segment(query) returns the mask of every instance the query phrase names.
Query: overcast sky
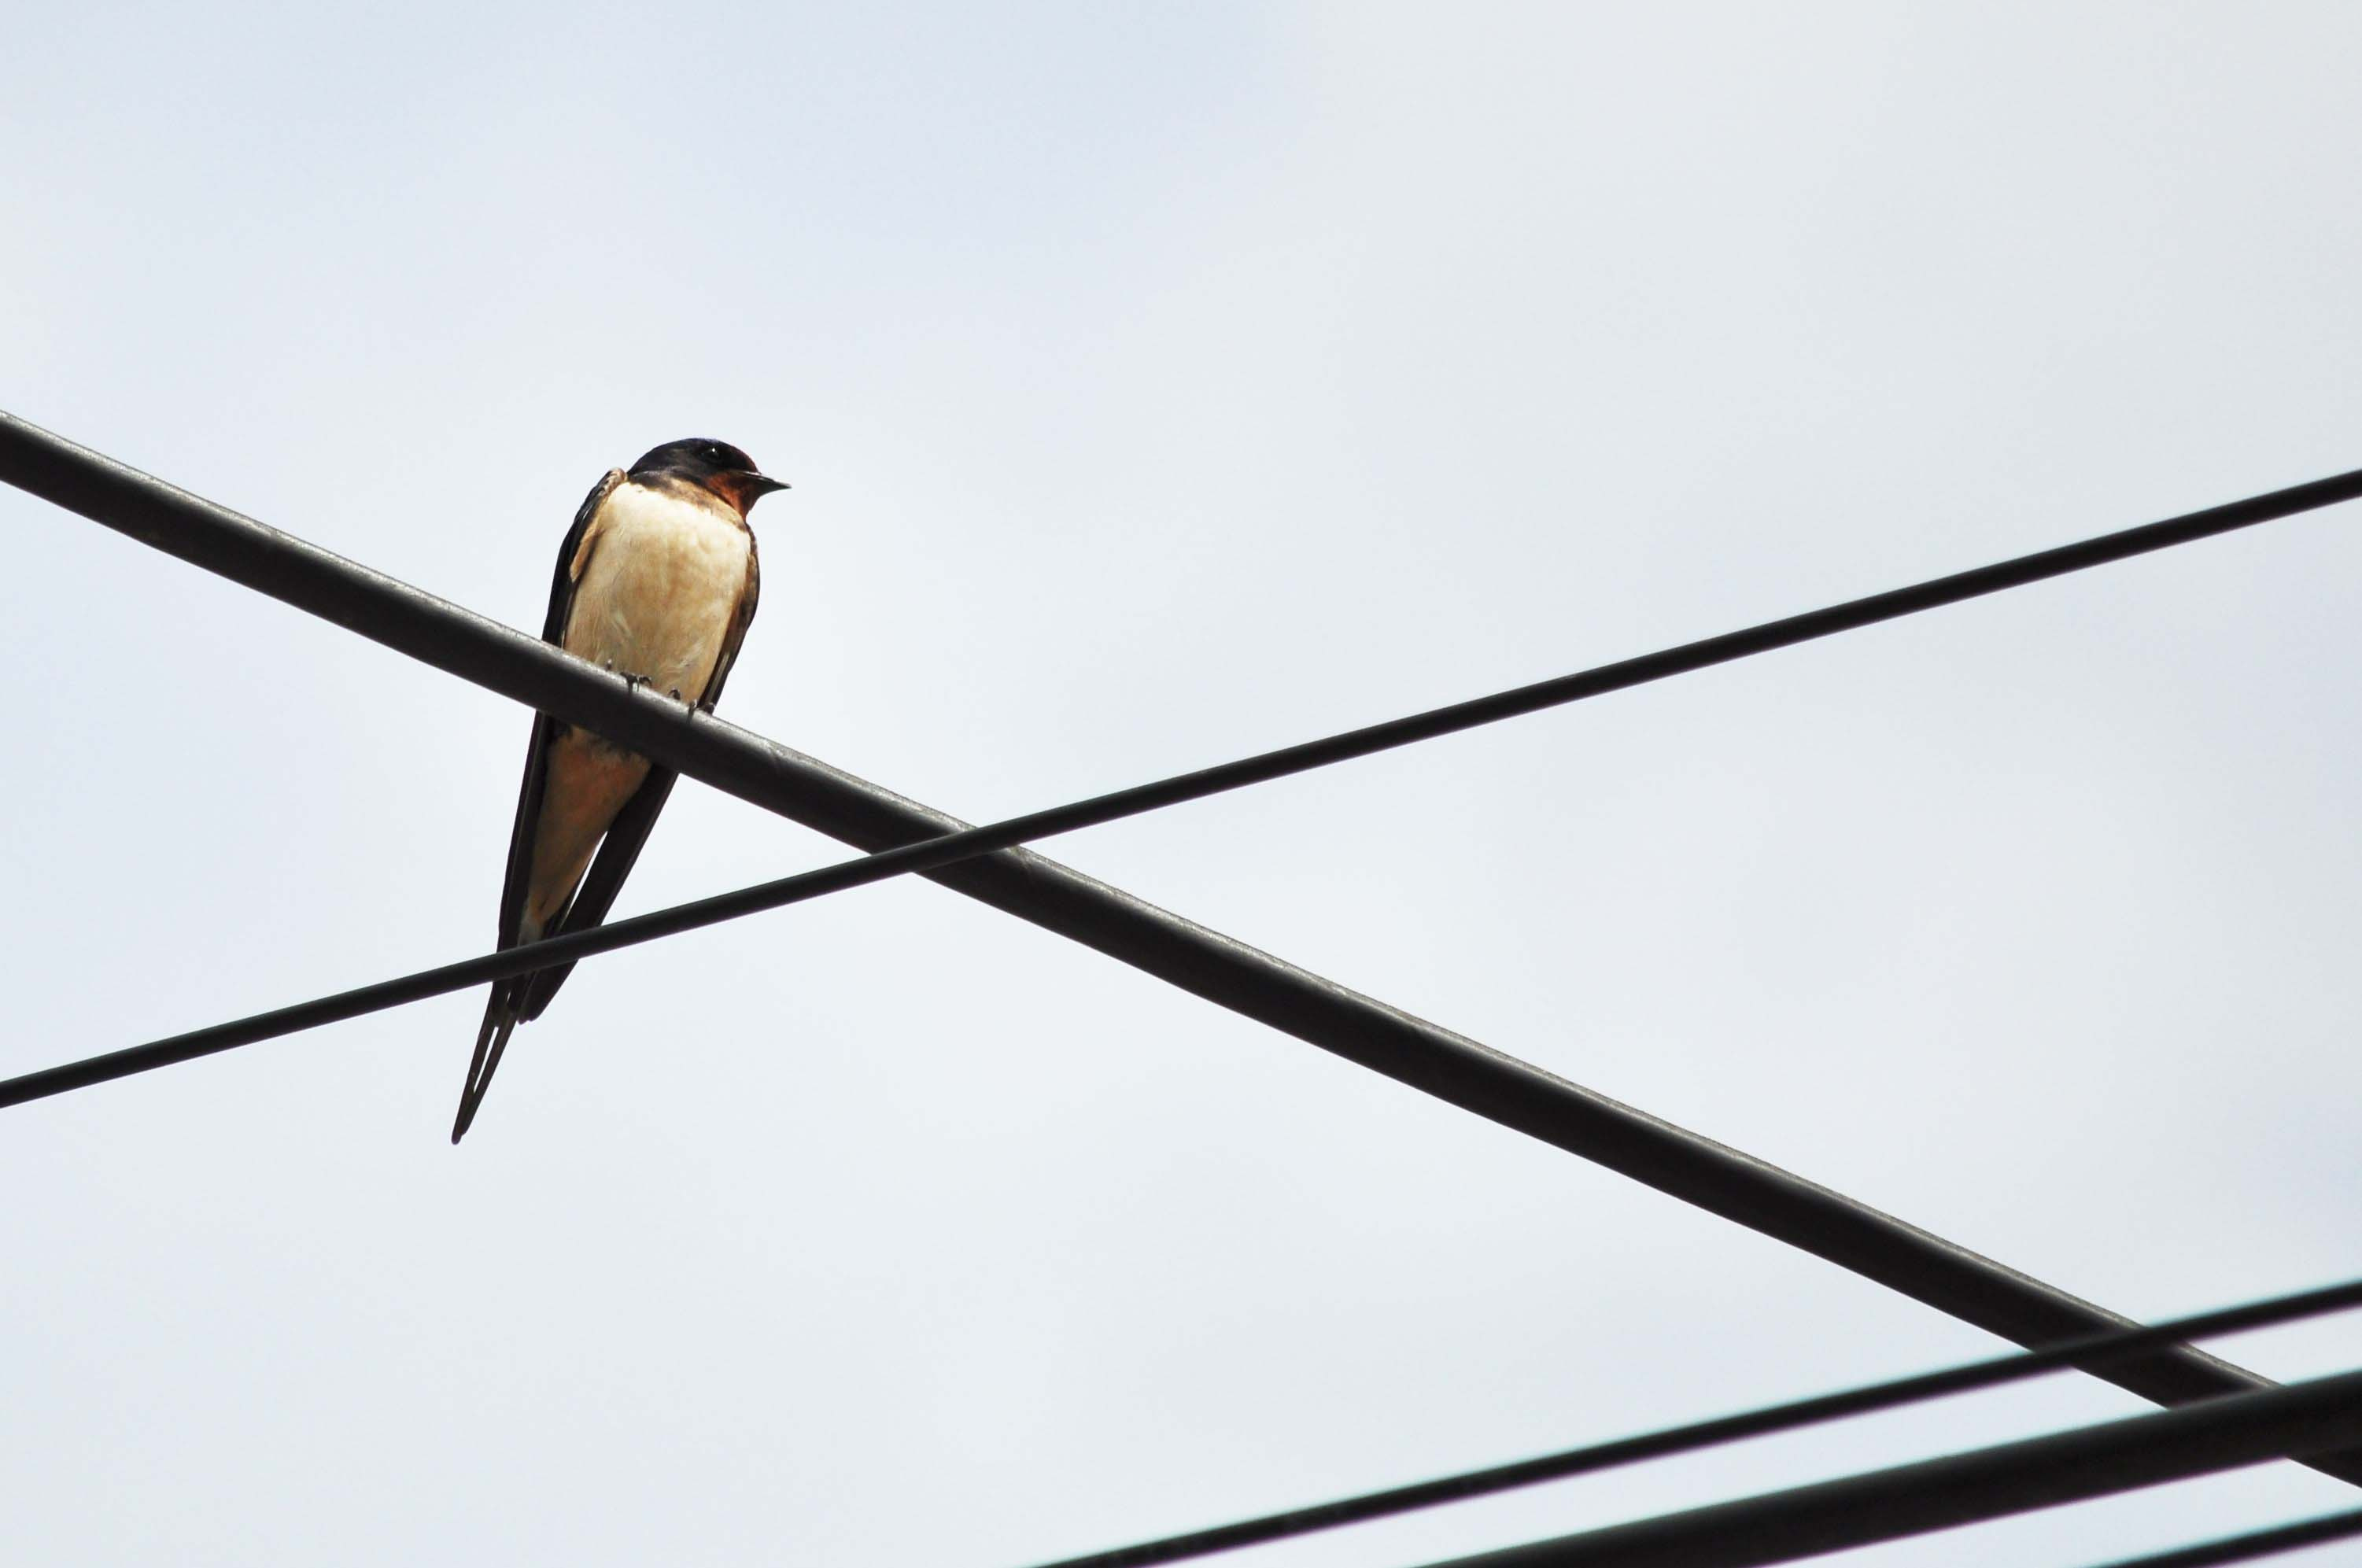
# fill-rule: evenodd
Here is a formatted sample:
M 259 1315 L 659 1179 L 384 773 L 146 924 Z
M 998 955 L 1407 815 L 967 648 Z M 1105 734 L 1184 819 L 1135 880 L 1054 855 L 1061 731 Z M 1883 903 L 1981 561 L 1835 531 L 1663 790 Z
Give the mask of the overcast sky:
M 558 538 L 600 471 L 673 436 L 724 437 L 796 486 L 757 511 L 766 587 L 724 716 L 944 810 L 982 821 L 2362 465 L 2359 12 L 2348 6 L 709 6 L 672 13 L 471 6 L 18 8 L 0 120 L 0 406 L 474 609 L 537 628 Z M 594 961 L 515 1045 L 467 1144 L 446 1141 L 481 999 L 460 995 L 7 1111 L 0 1144 L 0 1489 L 12 1561 L 83 1563 L 773 1562 L 999 1568 L 1992 1353 L 2001 1342 L 1867 1282 L 1278 1035 L 941 889 L 900 882 Z M 1056 842 L 1050 854 L 1167 907 L 2136 1316 L 2161 1316 L 2362 1274 L 2356 1125 L 2361 522 L 2335 510 Z M 0 844 L 13 1074 L 463 956 L 491 945 L 526 712 L 14 491 L 0 491 L 14 808 Z M 1524 1494 L 1231 1558 L 1242 1568 L 1387 1568 L 2147 1408 L 2083 1378 Z M 2351 1488 L 2283 1464 L 1845 1557 L 1867 1566 L 2080 1562 L 2353 1505 Z M 694 783 L 681 786 L 621 900 L 633 912 L 839 858 L 838 845 Z M 2225 1344 L 2279 1378 L 2362 1363 L 2362 1321 Z

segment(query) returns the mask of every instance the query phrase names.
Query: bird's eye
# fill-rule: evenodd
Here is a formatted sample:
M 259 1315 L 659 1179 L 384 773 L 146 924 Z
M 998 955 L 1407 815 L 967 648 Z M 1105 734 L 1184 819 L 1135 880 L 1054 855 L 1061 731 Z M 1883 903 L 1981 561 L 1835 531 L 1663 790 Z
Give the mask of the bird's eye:
M 718 462 L 723 461 L 724 457 L 723 450 L 717 444 L 708 444 L 705 449 L 705 455 L 709 459 Z

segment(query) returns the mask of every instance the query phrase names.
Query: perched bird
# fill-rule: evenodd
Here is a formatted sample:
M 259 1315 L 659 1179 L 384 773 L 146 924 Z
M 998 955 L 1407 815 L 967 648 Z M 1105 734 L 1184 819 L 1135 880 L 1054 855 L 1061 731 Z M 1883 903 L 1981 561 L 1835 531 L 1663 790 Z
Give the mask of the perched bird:
M 686 439 L 655 447 L 627 470 L 609 470 L 581 504 L 557 558 L 544 637 L 572 654 L 709 712 L 719 697 L 756 607 L 759 584 L 756 547 L 745 515 L 759 497 L 788 486 L 761 473 L 744 451 L 717 440 Z M 509 852 L 500 911 L 499 945 L 504 948 L 601 924 L 675 782 L 675 773 L 571 724 L 538 713 L 534 723 Z M 515 1026 L 540 1016 L 573 966 L 568 963 L 493 983 L 451 1135 L 455 1145 L 468 1131 Z

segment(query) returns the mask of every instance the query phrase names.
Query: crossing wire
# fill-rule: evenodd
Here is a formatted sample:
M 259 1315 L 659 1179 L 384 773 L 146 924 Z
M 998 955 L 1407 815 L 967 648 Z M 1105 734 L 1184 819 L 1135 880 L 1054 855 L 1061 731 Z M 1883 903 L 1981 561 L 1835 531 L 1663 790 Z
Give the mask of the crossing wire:
M 2355 1509 L 2257 1530 L 2199 1544 L 2113 1562 L 2099 1568 L 2217 1568 L 2223 1564 L 2252 1561 L 2362 1535 L 2362 1509 Z
M 1042 1564 L 1039 1568 L 1142 1568 L 1218 1553 L 1546 1483 L 2014 1383 L 2072 1367 L 2087 1371 L 2158 1345 L 2282 1324 L 2362 1306 L 2362 1279 L 2191 1315 L 2149 1326 L 2087 1337 L 2039 1351 L 2014 1354 L 1757 1408 L 1505 1464 Z
M 1750 1568 L 1849 1549 L 2224 1471 L 2278 1456 L 2339 1447 L 2362 1440 L 2362 1370 L 1972 1451 L 1431 1564 L 1429 1568 Z
M 2362 469 L 2049 549 L 1644 655 L 933 838 L 585 931 L 523 945 L 2 1081 L 0 1108 L 117 1078 L 909 874 L 938 869 L 984 855 L 1609 693 L 2362 497 Z M 82 511 L 88 494 L 70 482 L 90 460 L 105 460 L 0 414 L 0 478 Z M 297 563 L 313 547 L 280 535 L 257 542 L 262 565 Z M 142 529 L 88 513 L 153 545 L 208 565 L 151 525 Z M 270 592 L 267 575 L 226 573 Z

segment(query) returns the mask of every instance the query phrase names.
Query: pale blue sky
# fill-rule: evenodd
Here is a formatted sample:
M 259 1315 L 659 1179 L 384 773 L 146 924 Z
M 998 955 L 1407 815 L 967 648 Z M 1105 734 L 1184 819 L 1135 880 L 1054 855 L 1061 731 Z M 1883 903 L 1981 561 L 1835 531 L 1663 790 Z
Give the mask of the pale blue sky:
M 979 821 L 2362 464 L 2351 7 L 1971 6 L 702 7 L 690 17 L 573 8 L 52 7 L 14 18 L 0 190 L 0 406 L 512 624 L 537 627 L 557 541 L 600 471 L 675 436 L 730 438 L 796 487 L 758 512 L 767 591 L 724 709 L 735 722 Z M 767 1562 L 1006 1566 L 1992 1352 L 1982 1333 L 926 886 L 891 885 L 597 961 L 518 1042 L 467 1146 L 444 1141 L 480 1001 L 456 997 L 6 1113 L 0 1478 L 13 1555 L 50 1562 Z M 1820 1180 L 2120 1310 L 2154 1316 L 2362 1274 L 2355 1173 L 2358 514 L 2347 508 L 1058 842 L 1054 856 L 1359 988 Z M 489 944 L 526 717 L 514 707 L 6 491 L 16 812 L 1 844 L 15 1073 L 469 954 Z M 1402 1564 L 2144 1408 L 2075 1381 L 1239 1555 L 1240 1568 Z M 1844 1558 L 1880 1568 L 2083 1561 L 2351 1504 L 2350 1489 L 2285 1465 Z M 638 911 L 837 858 L 815 835 L 684 784 L 622 900 Z M 2362 1323 L 2333 1323 L 2225 1348 L 2280 1377 L 2362 1362 Z

